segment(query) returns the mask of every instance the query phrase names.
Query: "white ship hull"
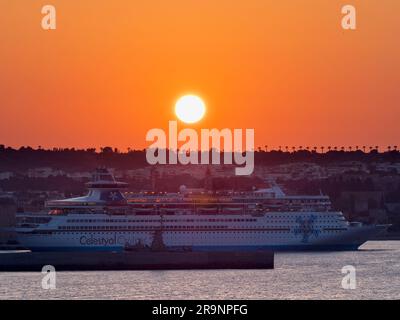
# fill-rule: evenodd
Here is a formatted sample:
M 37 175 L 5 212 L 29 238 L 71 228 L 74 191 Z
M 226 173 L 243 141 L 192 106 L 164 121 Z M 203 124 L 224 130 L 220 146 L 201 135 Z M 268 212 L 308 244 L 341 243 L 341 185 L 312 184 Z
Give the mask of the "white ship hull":
M 262 249 L 285 250 L 355 250 L 365 242 L 384 230 L 385 226 L 352 226 L 344 220 L 340 212 L 327 212 L 323 213 L 313 212 L 278 212 L 266 214 L 260 218 L 249 215 L 223 215 L 219 216 L 197 215 L 180 215 L 163 217 L 154 215 L 123 217 L 112 217 L 105 215 L 72 215 L 55 217 L 43 228 L 32 230 L 21 229 L 17 230 L 19 242 L 25 247 L 33 251 L 91 251 L 96 250 L 103 251 L 107 250 L 116 251 L 139 244 L 146 246 L 151 246 L 156 230 L 162 230 L 162 236 L 164 244 L 171 249 L 189 248 L 194 251 L 217 250 L 225 251 L 234 250 L 257 250 Z

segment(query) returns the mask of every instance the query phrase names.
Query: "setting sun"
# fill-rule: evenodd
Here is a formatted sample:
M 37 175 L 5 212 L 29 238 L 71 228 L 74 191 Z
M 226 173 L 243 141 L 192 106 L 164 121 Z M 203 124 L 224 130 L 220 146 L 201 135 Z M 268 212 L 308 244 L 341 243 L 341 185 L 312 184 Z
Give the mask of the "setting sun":
M 206 110 L 205 105 L 203 101 L 200 97 L 193 95 L 185 95 L 178 99 L 175 105 L 175 112 L 178 118 L 182 121 L 186 123 L 193 123 L 197 122 L 202 119 L 204 115 Z

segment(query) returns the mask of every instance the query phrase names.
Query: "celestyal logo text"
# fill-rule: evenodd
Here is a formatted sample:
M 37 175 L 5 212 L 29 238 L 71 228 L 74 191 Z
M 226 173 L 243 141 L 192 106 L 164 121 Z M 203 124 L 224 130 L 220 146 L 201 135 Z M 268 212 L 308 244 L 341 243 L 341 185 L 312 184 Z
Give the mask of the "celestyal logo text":
M 250 175 L 254 169 L 254 129 L 245 129 L 245 148 L 242 143 L 243 129 L 237 129 L 232 130 L 228 129 L 201 129 L 200 142 L 197 132 L 193 129 L 187 128 L 177 131 L 177 121 L 169 121 L 168 147 L 167 144 L 167 136 L 164 130 L 160 129 L 152 129 L 147 132 L 146 141 L 155 142 L 146 149 L 146 158 L 148 163 L 152 165 L 159 164 L 192 164 L 210 164 L 210 138 L 211 140 L 211 164 L 216 165 L 221 164 L 221 154 L 223 154 L 223 164 L 233 164 L 233 159 L 235 164 L 242 166 L 235 169 L 235 175 Z M 184 143 L 178 149 L 178 142 Z M 223 139 L 223 148 L 221 148 L 221 139 Z M 168 163 L 167 160 L 167 150 L 168 152 Z
M 80 239 L 80 244 L 83 245 L 88 245 L 92 246 L 101 245 L 107 246 L 118 245 L 123 245 L 132 241 L 122 236 L 118 237 L 116 235 L 107 238 L 101 237 L 98 238 L 93 236 L 88 237 L 83 235 Z

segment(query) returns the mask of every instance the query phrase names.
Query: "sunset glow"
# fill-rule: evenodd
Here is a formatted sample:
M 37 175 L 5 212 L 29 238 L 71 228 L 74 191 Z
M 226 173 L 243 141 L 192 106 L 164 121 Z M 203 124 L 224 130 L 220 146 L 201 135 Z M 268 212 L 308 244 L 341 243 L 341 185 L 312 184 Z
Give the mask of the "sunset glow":
M 165 127 L 170 120 L 175 119 L 174 105 L 177 98 L 186 92 L 199 92 L 207 105 L 207 114 L 198 124 L 205 128 L 255 128 L 256 145 L 269 148 L 281 146 L 380 146 L 397 145 L 400 134 L 399 118 L 400 46 L 398 39 L 400 2 L 388 0 L 376 1 L 351 1 L 357 8 L 357 30 L 343 31 L 341 23 L 343 1 L 288 0 L 276 1 L 255 0 L 245 1 L 210 0 L 198 1 L 171 0 L 167 1 L 139 1 L 121 0 L 101 2 L 94 0 L 80 2 L 64 0 L 50 1 L 57 9 L 57 29 L 44 31 L 41 26 L 41 1 L 14 0 L 0 3 L 0 19 L 3 24 L 0 81 L 0 131 L 1 143 L 12 146 L 96 148 L 109 145 L 125 150 L 129 147 L 140 149 L 146 147 L 145 134 L 151 128 Z

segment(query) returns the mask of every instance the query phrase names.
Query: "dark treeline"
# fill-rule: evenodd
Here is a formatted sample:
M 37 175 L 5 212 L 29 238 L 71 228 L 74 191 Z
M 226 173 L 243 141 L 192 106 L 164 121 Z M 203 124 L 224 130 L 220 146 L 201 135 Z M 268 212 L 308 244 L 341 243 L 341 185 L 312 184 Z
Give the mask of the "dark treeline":
M 120 169 L 131 169 L 141 167 L 146 164 L 145 152 L 142 150 L 134 150 L 122 153 L 115 149 L 108 147 L 103 148 L 98 152 L 93 148 L 86 149 L 64 148 L 55 148 L 51 150 L 47 150 L 39 148 L 35 149 L 28 147 L 23 147 L 16 149 L 0 145 L 0 170 L 23 171 L 31 168 L 44 167 L 50 167 L 67 171 L 91 171 L 96 167 L 103 166 L 108 167 L 112 167 Z
M 30 168 L 45 167 L 50 167 L 67 171 L 89 171 L 98 166 L 103 166 L 110 167 L 122 170 L 142 167 L 147 165 L 146 158 L 146 154 L 144 150 L 129 150 L 126 152 L 122 152 L 115 148 L 107 147 L 102 148 L 98 151 L 94 148 L 85 149 L 65 148 L 56 148 L 47 150 L 40 148 L 23 147 L 16 149 L 0 145 L 0 170 L 23 171 Z M 255 153 L 255 161 L 256 165 L 272 165 L 296 162 L 313 162 L 321 164 L 333 162 L 355 161 L 370 162 L 396 162 L 400 161 L 400 152 L 395 148 L 389 148 L 384 152 L 378 152 L 377 148 L 366 150 L 358 149 L 345 151 L 343 148 L 322 150 L 318 153 L 317 149 L 275 150 L 267 151 L 260 148 Z
M 78 181 L 70 178 L 66 176 L 50 176 L 46 178 L 31 178 L 23 176 L 19 176 L 10 179 L 0 180 L 0 189 L 4 191 L 16 191 L 20 192 L 37 191 L 56 191 L 64 193 L 68 195 L 76 195 L 83 194 L 86 190 L 86 185 L 82 182 L 87 182 L 88 179 L 84 179 L 84 181 Z
M 400 152 L 396 150 L 392 150 L 384 152 L 380 152 L 376 149 L 374 149 L 369 152 L 365 152 L 361 150 L 348 151 L 340 150 L 332 150 L 325 152 L 320 152 L 301 149 L 296 151 L 285 151 L 279 150 L 267 151 L 259 150 L 255 152 L 255 163 L 261 165 L 273 165 L 300 162 L 313 162 L 319 164 L 327 164 L 336 162 L 357 161 L 369 163 L 378 162 L 395 162 L 400 161 Z

